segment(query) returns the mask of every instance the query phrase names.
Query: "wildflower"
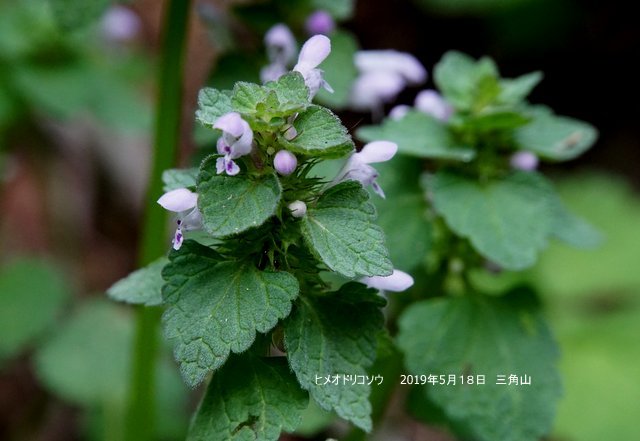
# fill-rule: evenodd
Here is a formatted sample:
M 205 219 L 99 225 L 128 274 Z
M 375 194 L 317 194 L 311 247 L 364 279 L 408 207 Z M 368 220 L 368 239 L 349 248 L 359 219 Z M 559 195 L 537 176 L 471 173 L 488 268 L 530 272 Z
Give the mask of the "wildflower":
M 333 32 L 335 28 L 335 23 L 332 16 L 328 12 L 321 10 L 319 10 L 309 15 L 305 23 L 305 28 L 308 34 L 313 35 L 318 34 L 322 34 L 327 35 Z
M 394 120 L 398 120 L 403 118 L 411 109 L 411 107 L 407 105 L 402 104 L 396 106 L 392 108 L 388 115 L 390 119 Z
M 366 144 L 360 152 L 352 154 L 342 169 L 334 179 L 333 183 L 341 182 L 347 180 L 357 180 L 365 186 L 371 185 L 373 189 L 380 197 L 385 198 L 383 190 L 377 183 L 378 172 L 368 164 L 382 162 L 389 160 L 394 156 L 398 149 L 397 144 L 387 141 L 376 141 Z
M 262 68 L 260 72 L 260 78 L 263 83 L 276 80 L 287 72 L 289 63 L 294 59 L 297 48 L 297 44 L 295 38 L 289 28 L 283 24 L 275 24 L 265 35 L 264 41 L 267 49 L 267 55 L 271 63 Z
M 276 153 L 274 160 L 274 167 L 279 174 L 284 176 L 288 176 L 294 171 L 297 166 L 297 159 L 295 155 L 290 152 L 286 150 L 281 150 Z
M 401 292 L 411 287 L 414 283 L 413 278 L 408 274 L 400 270 L 394 269 L 392 274 L 388 276 L 381 276 L 365 277 L 359 280 L 360 282 L 366 285 L 370 288 L 374 288 L 383 291 Z
M 453 107 L 448 103 L 444 99 L 437 91 L 429 89 L 419 92 L 414 103 L 415 107 L 422 112 L 432 116 L 438 120 L 446 122 L 450 118 L 453 113 Z
M 393 101 L 398 94 L 408 85 L 415 85 L 423 83 L 427 77 L 427 71 L 416 58 L 409 54 L 392 50 L 375 50 L 373 51 L 360 51 L 355 54 L 354 62 L 360 73 L 359 77 L 355 80 L 350 93 L 350 106 L 356 110 L 370 110 L 381 114 L 383 104 Z
M 539 162 L 538 157 L 532 152 L 522 150 L 524 151 L 519 151 L 513 154 L 510 159 L 510 163 L 511 167 L 517 170 L 527 171 L 531 171 L 535 170 L 538 166 Z
M 179 250 L 184 240 L 183 229 L 187 231 L 201 228 L 202 224 L 202 217 L 197 205 L 198 195 L 186 188 L 180 188 L 170 191 L 164 194 L 158 199 L 157 203 L 167 210 L 184 214 L 178 217 L 177 226 L 172 243 L 175 250 Z
M 240 168 L 233 160 L 250 153 L 252 147 L 253 133 L 248 123 L 242 119 L 240 115 L 236 112 L 230 112 L 218 118 L 212 127 L 222 130 L 222 136 L 218 139 L 217 146 L 218 153 L 224 156 L 217 159 L 216 168 L 218 174 L 225 172 L 231 176 L 239 173 Z
M 126 7 L 116 5 L 109 8 L 104 15 L 101 22 L 102 32 L 106 39 L 117 42 L 125 42 L 133 39 L 139 34 L 141 27 L 140 19 L 134 11 Z
M 321 87 L 332 93 L 333 91 L 332 87 L 323 79 L 323 71 L 317 68 L 326 58 L 329 54 L 331 50 L 331 44 L 329 39 L 323 35 L 315 35 L 306 41 L 301 50 L 299 55 L 297 64 L 292 69 L 302 74 L 306 84 L 310 91 L 309 98 L 313 98 Z
M 290 210 L 293 217 L 299 218 L 303 217 L 306 213 L 307 209 L 305 202 L 298 200 L 296 200 L 288 205 L 289 210 Z

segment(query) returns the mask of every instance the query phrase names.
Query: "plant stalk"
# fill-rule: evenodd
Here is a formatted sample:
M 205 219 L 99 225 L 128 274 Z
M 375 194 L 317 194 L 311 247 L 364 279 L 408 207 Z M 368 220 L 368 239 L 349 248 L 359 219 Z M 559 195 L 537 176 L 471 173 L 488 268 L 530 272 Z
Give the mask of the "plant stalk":
M 140 266 L 146 266 L 166 252 L 168 241 L 163 239 L 166 225 L 166 213 L 156 202 L 162 193 L 161 173 L 174 165 L 179 139 L 182 103 L 183 66 L 186 49 L 186 34 L 191 0 L 168 0 L 165 11 L 165 18 L 161 57 L 158 72 L 158 97 L 155 122 L 153 159 L 147 192 L 141 244 L 139 250 L 138 262 Z M 125 433 L 126 441 L 149 441 L 156 438 L 155 428 L 156 394 L 156 366 L 158 347 L 158 330 L 161 313 L 159 307 L 151 307 L 138 306 L 136 310 L 136 325 L 133 351 Z

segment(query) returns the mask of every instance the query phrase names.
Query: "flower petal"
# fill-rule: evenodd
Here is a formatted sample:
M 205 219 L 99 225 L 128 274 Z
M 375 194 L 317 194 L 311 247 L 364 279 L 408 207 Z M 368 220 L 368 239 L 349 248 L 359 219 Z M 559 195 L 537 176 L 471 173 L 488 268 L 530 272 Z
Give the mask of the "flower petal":
M 230 112 L 226 114 L 219 117 L 214 124 L 213 127 L 221 130 L 231 135 L 236 138 L 238 138 L 244 133 L 245 129 L 244 121 L 241 117 L 239 113 L 235 112 Z
M 314 68 L 324 61 L 331 51 L 331 42 L 325 35 L 315 35 L 305 42 L 301 50 L 298 58 L 298 62 L 293 69 L 305 75 L 305 73 Z
M 183 212 L 194 208 L 197 204 L 198 197 L 197 193 L 192 192 L 186 188 L 180 188 L 168 192 L 164 194 L 158 199 L 157 203 L 167 210 L 175 212 Z
M 297 47 L 296 39 L 289 28 L 285 25 L 281 23 L 275 25 L 266 32 L 264 39 L 270 61 L 282 65 L 289 63 L 295 55 Z
M 417 59 L 413 55 L 406 53 L 393 50 L 372 50 L 370 51 L 358 51 L 355 55 L 354 61 L 357 68 L 364 73 L 378 71 L 393 71 L 403 76 L 410 84 L 420 84 L 427 80 L 427 71 Z
M 417 109 L 442 121 L 447 121 L 453 113 L 453 107 L 448 103 L 444 99 L 437 91 L 429 89 L 419 92 L 415 99 L 414 105 Z
M 358 155 L 358 159 L 366 164 L 373 163 L 384 162 L 390 160 L 396 153 L 398 149 L 397 144 L 389 141 L 374 141 L 366 144 L 360 152 L 354 155 Z
M 413 278 L 408 274 L 395 268 L 393 272 L 390 276 L 383 277 L 381 276 L 365 277 L 359 280 L 369 287 L 384 291 L 400 292 L 405 290 L 412 286 L 414 282 Z

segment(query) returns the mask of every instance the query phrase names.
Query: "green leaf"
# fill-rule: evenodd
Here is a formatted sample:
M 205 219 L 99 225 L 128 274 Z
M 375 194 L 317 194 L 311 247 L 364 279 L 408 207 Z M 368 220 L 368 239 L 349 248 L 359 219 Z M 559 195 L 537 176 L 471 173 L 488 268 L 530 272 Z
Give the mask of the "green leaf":
M 92 22 L 97 20 L 106 10 L 111 3 L 111 0 L 48 0 L 55 17 L 60 26 L 66 30 L 72 30 L 86 26 Z
M 0 362 L 16 355 L 28 345 L 32 344 L 54 325 L 56 319 L 69 298 L 70 292 L 61 274 L 49 264 L 41 260 L 25 258 L 11 262 L 0 270 L 0 337 Z
M 384 235 L 381 229 L 373 223 L 375 216 L 375 209 L 369 201 L 369 195 L 357 181 L 347 181 L 330 188 L 321 196 L 315 206 L 309 206 L 307 213 L 302 222 L 303 235 L 310 248 L 316 252 L 324 263 L 331 269 L 349 278 L 359 275 L 370 276 L 379 275 L 384 276 L 392 274 L 393 266 L 388 257 L 388 252 L 384 244 Z
M 434 82 L 445 98 L 449 102 L 457 109 L 463 111 L 479 110 L 495 101 L 501 91 L 498 83 L 498 69 L 490 58 L 484 57 L 477 61 L 462 53 L 454 51 L 446 53 L 434 68 Z
M 317 100 L 324 105 L 333 109 L 342 109 L 347 106 L 349 99 L 352 85 L 358 73 L 354 63 L 354 55 L 358 49 L 358 45 L 355 38 L 352 34 L 341 31 L 337 31 L 331 35 L 331 53 L 319 67 L 324 70 L 324 79 L 334 90 L 333 94 L 321 88 L 317 95 Z
M 504 79 L 500 80 L 500 85 L 501 89 L 498 101 L 503 104 L 517 105 L 525 100 L 525 99 L 543 78 L 543 74 L 539 70 L 531 73 L 523 75 L 514 79 Z
M 308 395 L 299 386 L 283 358 L 259 358 L 246 353 L 241 356 L 232 356 L 226 366 L 215 373 L 209 385 L 192 423 L 186 441 L 277 441 L 282 431 L 293 431 L 299 423 L 308 402 Z
M 133 324 L 128 314 L 115 304 L 102 300 L 95 300 L 84 304 L 58 329 L 36 355 L 36 365 L 38 376 L 45 385 L 66 399 L 85 406 L 109 403 L 123 403 L 127 392 L 133 329 Z
M 163 275 L 167 283 L 163 289 L 163 297 L 168 306 L 163 316 L 165 332 L 168 339 L 174 341 L 174 355 L 180 365 L 184 380 L 193 387 L 201 382 L 209 371 L 217 369 L 224 364 L 231 352 L 240 353 L 249 348 L 254 340 L 257 332 L 265 333 L 274 327 L 278 320 L 289 315 L 292 300 L 298 295 L 299 286 L 296 278 L 287 272 L 260 271 L 250 262 L 220 261 L 220 256 L 212 250 L 193 241 L 186 241 L 179 251 L 170 253 L 170 263 L 165 268 Z
M 280 137 L 280 142 L 287 149 L 293 152 L 315 157 L 334 158 L 342 157 L 354 150 L 354 144 L 347 130 L 342 124 L 339 118 L 328 109 L 315 105 L 311 105 L 308 109 L 298 115 L 293 124 L 297 132 L 297 136 L 293 140 L 289 141 Z
M 297 72 L 291 72 L 284 75 L 277 80 L 268 83 L 263 86 L 245 82 L 238 82 L 234 87 L 231 102 L 232 107 L 241 114 L 268 122 L 273 118 L 289 116 L 304 110 L 309 104 L 309 91 L 301 74 Z
M 161 274 L 163 268 L 168 262 L 167 258 L 163 257 L 153 262 L 147 266 L 133 272 L 110 287 L 107 291 L 107 295 L 114 300 L 134 304 L 143 304 L 147 306 L 154 306 L 162 304 L 162 296 L 161 292 L 164 282 Z
M 274 214 L 281 197 L 281 187 L 278 178 L 273 174 L 249 177 L 243 174 L 238 176 L 215 175 L 215 156 L 205 161 L 201 167 L 197 182 L 198 206 L 201 211 L 205 230 L 215 237 L 229 236 L 263 224 Z
M 398 156 L 384 163 L 376 164 L 376 169 L 379 174 L 377 181 L 386 194 L 386 199 L 374 197 L 374 201 L 378 212 L 378 223 L 385 233 L 386 241 L 394 267 L 406 271 L 411 270 L 424 261 L 431 246 L 432 236 L 431 224 L 427 217 L 427 203 L 423 192 L 419 186 L 419 179 L 422 172 L 422 164 L 414 159 L 406 156 Z
M 180 188 L 196 188 L 196 181 L 199 170 L 198 168 L 191 168 L 189 169 L 171 169 L 165 170 L 162 174 L 162 180 L 164 184 L 163 191 L 166 192 Z
M 476 155 L 472 149 L 455 146 L 454 142 L 446 126 L 442 123 L 430 116 L 418 111 L 411 111 L 400 120 L 386 119 L 380 126 L 366 126 L 357 130 L 356 136 L 366 142 L 385 140 L 395 142 L 398 146 L 399 153 L 422 158 L 431 158 L 470 161 Z
M 531 122 L 531 118 L 519 112 L 513 111 L 493 110 L 495 111 L 483 112 L 477 114 L 471 115 L 463 120 L 461 127 L 464 130 L 479 132 L 504 131 L 510 131 Z
M 588 123 L 570 118 L 554 115 L 544 110 L 538 110 L 532 122 L 518 129 L 515 134 L 516 141 L 520 149 L 532 151 L 547 160 L 564 161 L 573 159 L 585 152 L 597 141 L 598 131 Z
M 597 229 L 583 219 L 577 216 L 567 209 L 558 196 L 554 209 L 553 228 L 552 232 L 554 237 L 566 243 L 579 248 L 594 248 L 600 245 L 603 241 L 603 237 Z
M 444 218 L 449 227 L 456 233 L 469 239 L 475 248 L 482 254 L 502 267 L 513 270 L 523 269 L 534 264 L 539 251 L 547 245 L 547 238 L 552 233 L 553 224 L 551 217 L 555 195 L 550 185 L 539 174 L 519 172 L 512 174 L 503 179 L 490 181 L 484 184 L 456 173 L 447 171 L 440 171 L 427 182 L 428 190 L 432 195 L 434 207 Z
M 285 324 L 285 345 L 290 364 L 303 388 L 309 390 L 311 396 L 324 410 L 333 410 L 340 416 L 367 431 L 371 431 L 371 406 L 369 402 L 370 386 L 359 384 L 323 384 L 325 377 L 339 375 L 367 375 L 366 368 L 372 364 L 376 357 L 377 334 L 382 328 L 384 320 L 380 307 L 386 302 L 374 290 L 368 289 L 362 284 L 351 282 L 341 287 L 339 291 L 320 297 L 300 297 L 292 314 Z
M 324 10 L 328 12 L 337 19 L 342 20 L 352 17 L 353 13 L 354 6 L 355 0 L 312 0 L 312 5 L 315 10 Z M 332 35 L 332 41 L 333 39 L 333 33 Z
M 449 418 L 471 433 L 471 438 L 487 441 L 537 441 L 550 431 L 561 390 L 561 380 L 556 368 L 558 350 L 544 319 L 536 308 L 526 304 L 527 291 L 517 290 L 504 298 L 472 297 L 445 298 L 423 301 L 410 306 L 400 318 L 398 344 L 405 354 L 406 366 L 412 375 L 455 375 L 456 385 L 429 385 L 423 389 L 433 401 L 443 409 Z M 497 375 L 505 375 L 507 382 L 511 374 L 531 377 L 531 385 L 497 385 Z M 485 385 L 460 384 L 460 376 L 467 376 L 485 375 Z
M 198 94 L 198 109 L 196 112 L 196 120 L 204 126 L 212 128 L 218 118 L 234 110 L 231 104 L 231 99 L 228 93 L 211 88 L 202 88 Z

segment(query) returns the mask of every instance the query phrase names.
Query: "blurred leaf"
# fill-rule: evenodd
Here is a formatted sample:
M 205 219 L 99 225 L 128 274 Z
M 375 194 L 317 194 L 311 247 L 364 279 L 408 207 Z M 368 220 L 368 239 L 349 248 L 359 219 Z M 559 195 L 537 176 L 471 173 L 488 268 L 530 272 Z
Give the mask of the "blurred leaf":
M 82 405 L 90 406 L 108 403 L 123 403 L 125 398 L 128 385 L 128 373 L 130 362 L 130 351 L 133 334 L 133 323 L 129 315 L 114 304 L 101 300 L 84 303 L 52 336 L 36 355 L 36 364 L 38 376 L 45 385 L 57 394 L 70 401 Z
M 289 315 L 292 301 L 298 294 L 299 288 L 297 279 L 289 273 L 282 271 L 260 271 L 250 262 L 227 261 L 221 262 L 218 254 L 209 248 L 189 240 L 184 243 L 179 251 L 173 251 L 169 257 L 171 262 L 163 269 L 163 276 L 167 282 L 163 290 L 163 297 L 167 307 L 163 316 L 165 335 L 174 345 L 174 356 L 179 363 L 184 380 L 193 387 L 199 384 L 210 371 L 218 369 L 225 364 L 231 352 L 238 353 L 246 351 L 254 342 L 257 332 L 265 333 L 272 329 L 279 320 Z
M 558 350 L 547 326 L 537 309 L 528 299 L 529 292 L 516 290 L 505 297 L 491 298 L 478 295 L 422 301 L 409 307 L 400 318 L 398 344 L 405 354 L 407 367 L 410 373 L 416 375 L 456 375 L 457 385 L 427 385 L 422 388 L 434 402 L 442 408 L 451 420 L 482 441 L 535 441 L 549 432 L 555 413 L 555 406 L 561 391 L 560 377 L 555 365 L 558 357 Z M 531 377 L 531 385 L 497 385 L 497 375 L 506 375 L 507 380 L 512 375 Z M 459 384 L 460 376 L 485 375 L 485 385 Z
M 625 182 L 611 175 L 591 173 L 577 176 L 566 180 L 558 185 L 561 196 L 571 211 L 585 217 L 601 232 L 605 239 L 602 245 L 593 250 L 577 250 L 558 244 L 552 244 L 535 270 L 535 279 L 539 284 L 542 293 L 548 293 L 551 299 L 558 296 L 572 298 L 601 293 L 640 292 L 640 273 L 637 266 L 640 261 L 640 200 Z
M 294 433 L 295 434 L 307 438 L 312 438 L 316 436 L 330 425 L 336 419 L 336 415 L 334 413 L 326 411 L 319 406 L 314 400 L 309 400 L 309 405 L 305 411 L 303 412 L 301 421 Z
M 126 277 L 118 281 L 107 290 L 107 295 L 114 300 L 134 304 L 142 304 L 146 306 L 154 306 L 162 304 L 162 296 L 161 292 L 164 281 L 161 274 L 163 268 L 169 262 L 165 256 L 148 265 L 133 272 Z
M 291 315 L 285 322 L 285 344 L 287 349 L 289 362 L 300 384 L 323 409 L 335 411 L 338 415 L 365 430 L 371 430 L 371 407 L 369 401 L 371 386 L 353 383 L 331 385 L 322 383 L 327 376 L 344 375 L 363 376 L 367 374 L 365 369 L 372 364 L 376 357 L 377 334 L 382 328 L 384 321 L 380 307 L 386 303 L 376 292 L 358 283 L 347 283 L 336 292 L 324 297 L 301 297 Z
M 531 123 L 518 129 L 515 134 L 516 141 L 520 149 L 529 150 L 548 160 L 563 161 L 574 159 L 590 148 L 597 141 L 598 131 L 588 123 L 570 118 L 554 115 L 546 110 L 538 108 Z
M 482 112 L 478 114 L 473 114 L 463 120 L 463 124 L 461 125 L 461 129 L 476 132 L 509 131 L 525 125 L 531 121 L 529 117 L 522 113 L 514 111 L 499 111 Z
M 359 128 L 356 132 L 356 136 L 366 142 L 381 140 L 388 140 L 396 143 L 401 154 L 423 158 L 447 159 L 469 161 L 476 155 L 473 150 L 455 145 L 447 126 L 430 116 L 418 111 L 411 111 L 400 120 L 386 119 L 380 126 L 367 126 Z
M 445 14 L 474 15 L 483 15 L 492 13 L 498 10 L 508 9 L 534 0 L 413 0 L 430 11 L 436 11 Z
M 530 93 L 543 78 L 542 72 L 538 71 L 526 74 L 514 79 L 504 79 L 500 80 L 500 84 L 501 90 L 498 99 L 500 103 L 515 105 L 521 103 Z
M 425 195 L 419 184 L 422 166 L 419 160 L 405 156 L 397 156 L 385 163 L 375 164 L 375 168 L 379 172 L 378 183 L 383 189 L 386 195 L 385 200 L 374 194 L 373 201 L 378 210 L 378 217 L 377 222 L 385 233 L 386 241 L 394 267 L 406 271 L 410 271 L 418 265 L 423 262 L 430 248 L 432 237 L 431 224 L 427 218 L 427 205 Z
M 458 110 L 465 111 L 479 110 L 491 103 L 499 96 L 500 90 L 498 83 L 499 74 L 494 61 L 487 57 L 482 58 L 477 61 L 465 54 L 455 51 L 449 51 L 443 55 L 442 59 L 434 66 L 434 81 L 444 98 Z
M 311 0 L 311 4 L 315 9 L 324 10 L 328 12 L 335 18 L 341 20 L 345 20 L 350 18 L 353 14 L 355 0 Z
M 534 264 L 539 251 L 547 246 L 547 240 L 552 231 L 553 225 L 550 214 L 555 197 L 553 189 L 541 175 L 521 172 L 512 174 L 503 179 L 480 183 L 475 180 L 452 172 L 440 171 L 426 181 L 428 191 L 432 194 L 434 207 L 444 218 L 448 226 L 456 233 L 469 239 L 479 252 L 502 267 L 513 270 L 523 269 Z
M 358 44 L 354 36 L 349 33 L 341 31 L 337 31 L 331 35 L 331 53 L 327 58 L 319 67 L 324 70 L 324 78 L 327 82 L 335 90 L 332 94 L 322 88 L 318 93 L 317 98 L 320 103 L 333 109 L 342 109 L 346 107 L 349 101 L 351 87 L 358 73 L 354 63 L 354 57 L 355 53 L 358 49 Z
M 602 244 L 603 238 L 598 230 L 583 219 L 575 215 L 567 209 L 558 197 L 554 210 L 553 236 L 558 239 L 568 244 L 578 248 L 593 248 Z
M 111 0 L 47 0 L 58 22 L 63 29 L 68 30 L 72 30 L 86 26 L 100 17 L 111 3 Z
M 15 260 L 3 267 L 0 272 L 0 362 L 16 355 L 28 345 L 33 344 L 35 340 L 44 335 L 52 326 L 70 297 L 70 291 L 61 274 L 48 263 L 35 259 L 25 259 Z
M 233 356 L 223 368 L 214 374 L 190 427 L 187 441 L 225 441 L 234 440 L 277 441 L 282 430 L 293 431 L 299 423 L 303 412 L 308 404 L 308 395 L 299 386 L 284 358 L 258 358 L 247 353 L 240 356 Z

